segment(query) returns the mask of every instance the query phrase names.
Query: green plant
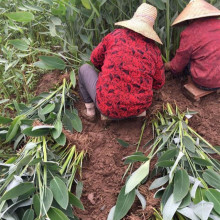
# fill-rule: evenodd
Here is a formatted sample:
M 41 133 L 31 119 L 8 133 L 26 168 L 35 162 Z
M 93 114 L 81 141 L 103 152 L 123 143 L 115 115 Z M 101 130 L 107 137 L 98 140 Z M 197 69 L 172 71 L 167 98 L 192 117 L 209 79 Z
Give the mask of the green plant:
M 71 72 L 71 76 L 72 82 L 68 84 L 64 78 L 63 83 L 58 89 L 53 92 L 48 93 L 44 93 L 36 97 L 31 100 L 30 104 L 26 105 L 22 103 L 18 104 L 15 100 L 11 106 L 17 111 L 17 116 L 13 120 L 7 117 L 0 117 L 0 124 L 6 125 L 10 122 L 10 126 L 2 127 L 1 130 L 0 136 L 6 143 L 14 141 L 14 149 L 16 149 L 18 145 L 22 143 L 22 140 L 26 138 L 26 136 L 35 136 L 33 137 L 44 135 L 50 133 L 57 143 L 64 146 L 66 142 L 66 138 L 62 131 L 63 126 L 68 130 L 73 131 L 73 128 L 79 132 L 83 131 L 82 130 L 82 123 L 74 106 L 76 99 L 75 95 L 71 96 L 70 92 L 70 88 L 74 85 L 75 87 L 75 77 L 74 72 Z M 37 122 L 38 126 L 35 125 Z
M 28 143 L 21 149 L 16 157 L 12 157 L 4 163 L 0 163 L 1 172 L 0 193 L 1 197 L 0 202 L 0 219 L 48 219 L 78 219 L 74 216 L 72 208 L 74 206 L 84 210 L 84 208 L 79 199 L 71 191 L 72 186 L 76 171 L 81 165 L 84 154 L 83 151 L 78 155 L 74 146 L 67 149 L 59 149 L 59 154 L 55 153 L 60 146 L 59 146 L 46 136 L 30 137 Z M 68 157 L 65 155 L 69 153 Z
M 111 219 L 121 219 L 131 207 L 133 200 L 129 199 L 130 203 L 124 212 L 119 208 L 119 204 L 125 204 L 130 196 L 137 194 L 137 188 L 146 179 L 149 174 L 150 161 L 156 156 L 158 157 L 156 165 L 152 173 L 157 174 L 162 176 L 154 180 L 149 189 L 151 190 L 161 187 L 155 194 L 155 198 L 161 198 L 161 205 L 160 209 L 164 220 L 170 220 L 174 217 L 175 213 L 180 216 L 184 216 L 190 219 L 214 219 L 219 218 L 220 214 L 219 204 L 220 174 L 220 162 L 210 155 L 214 153 L 220 155 L 219 149 L 211 145 L 191 128 L 188 124 L 188 120 L 195 112 L 188 111 L 184 113 L 180 112 L 177 106 L 175 112 L 169 103 L 162 114 L 158 111 L 157 117 L 153 122 L 154 128 L 156 132 L 156 136 L 153 142 L 147 150 L 147 156 L 141 152 L 137 152 L 132 155 L 125 158 L 126 163 L 142 162 L 141 166 L 129 176 L 125 185 L 121 191 L 116 204 L 115 212 L 111 211 Z

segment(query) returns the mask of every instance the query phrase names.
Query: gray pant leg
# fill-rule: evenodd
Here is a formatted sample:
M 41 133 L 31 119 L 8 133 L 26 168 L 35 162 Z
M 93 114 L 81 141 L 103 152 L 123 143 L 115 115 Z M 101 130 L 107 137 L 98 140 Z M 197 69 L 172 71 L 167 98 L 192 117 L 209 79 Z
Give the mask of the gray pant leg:
M 96 85 L 98 78 L 98 74 L 91 65 L 87 64 L 85 64 L 81 66 L 79 70 L 79 85 L 80 93 L 85 103 L 89 103 L 94 102 L 96 105 Z

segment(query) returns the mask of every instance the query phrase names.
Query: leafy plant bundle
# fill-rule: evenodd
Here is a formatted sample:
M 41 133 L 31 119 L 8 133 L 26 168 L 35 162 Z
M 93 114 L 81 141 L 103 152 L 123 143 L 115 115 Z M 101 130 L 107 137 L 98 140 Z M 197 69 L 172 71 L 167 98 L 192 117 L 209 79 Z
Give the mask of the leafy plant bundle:
M 29 141 L 16 157 L 12 157 L 4 163 L 0 163 L 0 173 L 1 177 L 0 186 L 0 218 L 8 220 L 9 219 L 16 220 L 25 219 L 29 220 L 38 219 L 54 219 L 58 220 L 77 219 L 73 213 L 73 206 L 84 209 L 82 204 L 79 199 L 80 195 L 77 198 L 71 191 L 72 184 L 75 174 L 77 168 L 81 167 L 84 151 L 78 154 L 75 147 L 63 148 L 49 140 L 44 136 L 39 137 L 31 137 Z
M 29 105 L 22 104 L 18 104 L 15 100 L 12 106 L 17 110 L 17 116 L 13 120 L 7 117 L 0 117 L 0 124 L 4 124 L 0 129 L 0 138 L 7 143 L 14 140 L 14 149 L 28 136 L 36 137 L 44 135 L 45 136 L 50 133 L 56 142 L 61 145 L 64 146 L 66 142 L 66 138 L 62 131 L 63 127 L 72 132 L 74 128 L 78 132 L 82 132 L 82 123 L 78 115 L 77 111 L 74 107 L 74 103 L 76 100 L 76 95 L 71 96 L 70 90 L 73 84 L 75 87 L 75 76 L 72 71 L 70 77 L 72 82 L 68 84 L 65 79 L 60 87 L 54 91 L 49 93 L 44 93 L 32 99 Z M 10 126 L 6 126 L 6 125 L 10 123 Z
M 157 156 L 157 162 L 154 169 L 151 174 L 152 177 L 160 175 L 150 186 L 149 190 L 160 188 L 155 194 L 155 198 L 161 198 L 160 210 L 162 214 L 161 220 L 173 220 L 175 213 L 178 219 L 206 220 L 210 219 L 214 220 L 220 218 L 220 162 L 212 157 L 211 154 L 220 154 L 218 147 L 214 147 L 193 130 L 188 124 L 188 120 L 195 112 L 188 111 L 184 113 L 180 112 L 177 106 L 174 112 L 171 105 L 168 103 L 162 114 L 158 112 L 156 118 L 153 122 L 153 127 L 156 132 L 156 136 L 154 140 L 150 141 L 151 145 L 147 142 L 146 146 L 149 146 L 147 156 L 141 152 L 137 152 L 130 156 L 126 157 L 125 163 L 143 162 L 141 166 L 129 176 L 127 181 L 120 193 L 116 205 L 110 212 L 108 220 L 117 220 L 124 217 L 133 203 L 136 193 L 142 204 L 144 209 L 146 206 L 146 201 L 139 194 L 137 190 L 138 186 L 148 178 L 150 163 L 153 158 Z M 125 209 L 121 209 L 120 205 L 128 203 Z

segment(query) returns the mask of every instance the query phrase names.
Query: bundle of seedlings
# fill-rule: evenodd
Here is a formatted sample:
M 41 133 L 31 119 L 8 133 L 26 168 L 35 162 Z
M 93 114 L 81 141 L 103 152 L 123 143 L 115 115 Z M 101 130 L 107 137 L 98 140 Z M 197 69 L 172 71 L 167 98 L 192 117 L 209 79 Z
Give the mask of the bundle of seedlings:
M 108 220 L 118 220 L 123 218 L 131 207 L 137 195 L 141 202 L 144 210 L 147 204 L 145 198 L 138 192 L 138 187 L 149 179 L 149 172 L 150 164 L 153 158 L 157 160 L 155 167 L 150 176 L 154 178 L 160 176 L 154 180 L 148 190 L 159 189 L 155 194 L 155 198 L 161 198 L 160 207 L 161 217 L 159 212 L 155 212 L 155 219 L 168 220 L 177 219 L 206 220 L 210 219 L 215 220 L 220 218 L 220 162 L 213 157 L 220 154 L 219 147 L 214 147 L 203 138 L 194 130 L 188 125 L 188 120 L 195 112 L 185 111 L 187 112 L 181 113 L 177 106 L 174 112 L 171 105 L 167 104 L 162 113 L 158 112 L 156 118 L 153 122 L 153 127 L 155 131 L 155 138 L 144 146 L 149 146 L 145 154 L 141 152 L 136 152 L 132 155 L 125 158 L 126 163 L 142 162 L 141 166 L 129 176 L 117 199 L 116 206 L 112 208 L 108 216 Z
M 84 152 L 77 153 L 75 145 L 64 148 L 53 141 L 51 137 L 42 135 L 38 137 L 28 137 L 29 141 L 19 152 L 16 157 L 11 157 L 6 161 L 0 163 L 0 173 L 1 177 L 0 186 L 0 219 L 27 220 L 42 219 L 54 219 L 58 220 L 77 219 L 74 215 L 73 211 L 73 207 L 84 209 L 82 204 L 80 201 L 80 193 L 76 197 L 71 191 L 76 170 L 81 168 Z
M 72 71 L 70 75 L 71 82 L 67 84 L 66 79 L 63 80 L 63 84 L 55 90 L 47 93 L 43 93 L 36 97 L 31 100 L 29 104 L 19 103 L 15 101 L 11 104 L 6 106 L 17 112 L 17 116 L 13 119 L 6 117 L 0 116 L 0 124 L 2 125 L 0 128 L 0 138 L 6 143 L 10 142 L 14 142 L 14 150 L 21 144 L 26 141 L 26 136 L 30 136 L 35 137 L 43 135 L 51 134 L 54 140 L 60 145 L 64 146 L 66 142 L 66 137 L 62 131 L 63 127 L 71 132 L 75 129 L 78 133 L 82 131 L 82 123 L 78 115 L 77 111 L 74 107 L 75 102 L 77 98 L 73 91 L 71 94 L 71 87 L 76 85 L 75 75 Z
M 26 105 L 22 103 L 20 104 L 15 101 L 11 105 L 7 105 L 8 108 L 15 108 L 17 112 L 17 116 L 13 119 L 1 116 L 0 121 L 1 126 L 0 131 L 0 137 L 3 145 L 7 145 L 8 149 L 13 144 L 18 153 L 12 155 L 8 154 L 6 155 L 2 154 L 3 158 L 0 162 L 0 173 L 1 177 L 0 184 L 0 219 L 43 219 L 77 219 L 73 213 L 73 206 L 83 209 L 83 206 L 79 200 L 82 188 L 82 184 L 76 180 L 75 176 L 77 171 L 81 171 L 83 157 L 85 151 L 77 152 L 76 146 L 66 146 L 66 138 L 63 132 L 63 127 L 72 132 L 74 128 L 79 133 L 82 129 L 82 124 L 77 112 L 73 107 L 76 97 L 70 94 L 71 87 L 75 85 L 75 76 L 73 72 L 70 74 L 71 82 L 67 83 L 65 78 L 62 85 L 54 91 L 48 93 L 44 93 L 33 99 L 30 103 Z M 74 181 L 77 186 L 77 197 L 71 191 Z

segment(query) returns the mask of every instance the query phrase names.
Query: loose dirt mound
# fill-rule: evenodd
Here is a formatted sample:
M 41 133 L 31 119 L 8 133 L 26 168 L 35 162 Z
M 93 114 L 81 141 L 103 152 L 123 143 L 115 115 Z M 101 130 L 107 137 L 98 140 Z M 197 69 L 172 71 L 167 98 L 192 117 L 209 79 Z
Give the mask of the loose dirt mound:
M 79 149 L 87 149 L 88 154 L 83 163 L 82 180 L 84 185 L 82 197 L 82 201 L 86 211 L 75 210 L 79 218 L 83 220 L 106 220 L 111 207 L 115 205 L 118 194 L 121 188 L 124 184 L 124 179 L 122 182 L 122 177 L 127 167 L 123 162 L 122 158 L 135 152 L 138 141 L 141 133 L 141 129 L 144 119 L 129 119 L 121 121 L 114 121 L 106 126 L 98 119 L 96 123 L 92 123 L 88 122 L 83 119 L 83 130 L 82 134 L 68 134 L 68 140 L 77 145 Z M 168 102 L 173 104 L 176 103 L 181 110 L 191 109 L 199 113 L 189 120 L 189 125 L 193 128 L 213 145 L 219 145 L 220 141 L 220 98 L 219 94 L 214 93 L 202 98 L 200 102 L 194 102 L 188 99 L 183 95 L 181 90 L 182 86 L 182 79 L 169 77 L 166 84 L 160 92 L 155 95 L 153 103 L 149 110 L 146 117 L 147 123 L 141 144 L 141 146 L 152 138 L 152 129 L 150 121 L 153 113 L 162 108 L 164 103 Z M 157 208 L 159 204 L 158 200 L 153 199 L 153 192 L 149 192 L 148 188 L 152 180 L 151 180 L 141 187 L 141 193 L 145 195 L 147 202 L 147 206 L 146 210 L 142 211 L 140 201 L 136 201 L 128 215 L 123 219 L 130 220 L 149 219 L 153 212 L 153 208 Z M 126 148 L 118 144 L 117 138 L 121 139 L 131 144 Z M 80 113 L 85 108 L 81 101 L 76 106 Z M 141 152 L 144 149 L 140 148 Z
M 36 95 L 38 95 L 42 93 L 43 92 L 48 92 L 53 88 L 60 85 L 62 82 L 64 78 L 69 79 L 69 75 L 67 74 L 63 74 L 62 76 L 59 70 L 56 70 L 52 72 L 44 75 L 43 76 L 39 83 L 35 92 Z

